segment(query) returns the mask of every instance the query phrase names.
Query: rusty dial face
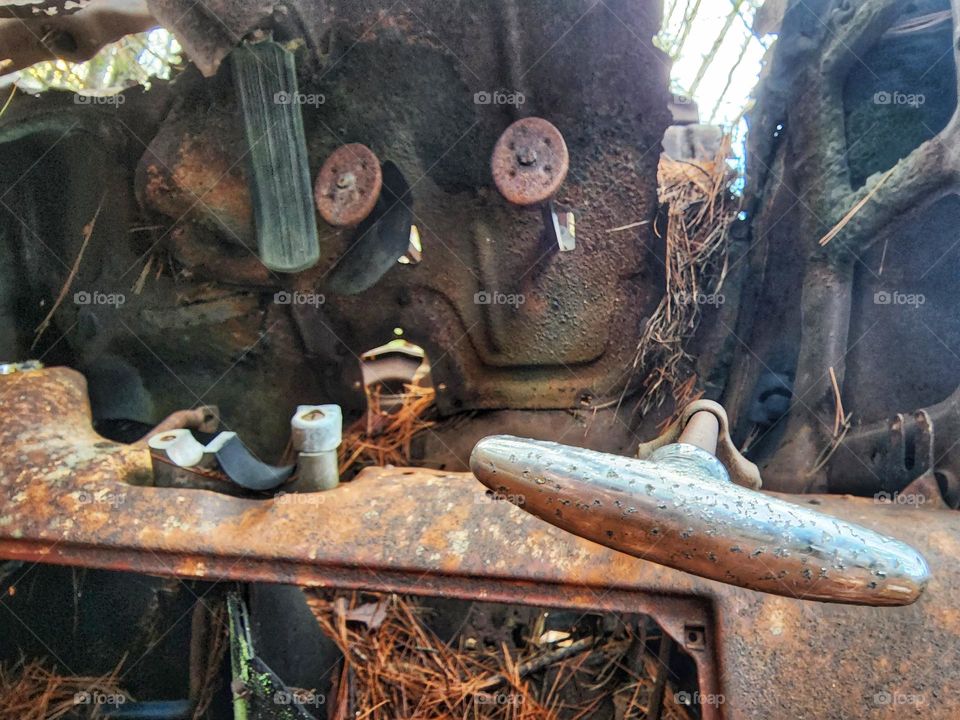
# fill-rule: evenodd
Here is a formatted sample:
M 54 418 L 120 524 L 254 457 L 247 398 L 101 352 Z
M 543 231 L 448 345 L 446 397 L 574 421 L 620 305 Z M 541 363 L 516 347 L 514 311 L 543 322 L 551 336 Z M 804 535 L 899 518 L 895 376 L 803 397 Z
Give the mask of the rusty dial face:
M 549 199 L 558 191 L 566 176 L 569 166 L 569 155 L 563 136 L 555 126 L 546 120 L 534 117 L 521 119 L 509 126 L 498 141 L 494 149 L 491 162 L 494 181 L 499 191 L 509 202 L 523 206 L 539 204 Z
M 334 227 L 352 227 L 360 224 L 373 210 L 381 191 L 382 183 L 381 165 L 376 155 L 364 144 L 354 143 L 341 146 L 327 158 L 317 176 L 314 191 L 317 208 L 324 220 Z

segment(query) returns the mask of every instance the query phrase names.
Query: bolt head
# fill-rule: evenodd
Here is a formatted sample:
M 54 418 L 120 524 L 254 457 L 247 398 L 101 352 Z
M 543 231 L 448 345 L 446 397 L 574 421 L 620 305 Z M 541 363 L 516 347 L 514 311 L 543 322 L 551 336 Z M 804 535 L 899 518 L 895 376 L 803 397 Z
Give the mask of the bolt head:
M 543 118 L 530 117 L 519 120 L 506 129 L 494 148 L 491 160 L 492 175 L 499 192 L 510 202 L 519 206 L 531 206 L 546 202 L 557 193 L 566 176 L 569 165 L 569 154 L 562 135 L 556 127 Z
M 519 149 L 516 155 L 518 163 L 523 166 L 533 166 L 537 161 L 537 153 L 532 147 L 524 146 Z

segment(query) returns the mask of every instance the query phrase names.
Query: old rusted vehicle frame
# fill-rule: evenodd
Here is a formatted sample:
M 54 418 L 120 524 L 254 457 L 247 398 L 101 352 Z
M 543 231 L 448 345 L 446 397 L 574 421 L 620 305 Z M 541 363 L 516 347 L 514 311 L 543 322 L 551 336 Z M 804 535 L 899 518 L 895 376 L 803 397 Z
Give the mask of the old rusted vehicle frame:
M 206 491 L 151 487 L 150 457 L 145 447 L 108 442 L 92 430 L 83 377 L 71 369 L 57 368 L 0 376 L 0 556 L 11 559 L 133 571 L 178 577 L 287 583 L 308 587 L 353 588 L 652 615 L 692 655 L 699 669 L 700 693 L 725 700 L 703 706 L 704 718 L 900 717 L 908 700 L 928 718 L 953 718 L 960 712 L 960 625 L 953 607 L 960 582 L 952 567 L 960 548 L 960 522 L 956 513 L 840 496 L 805 496 L 795 500 L 913 543 L 929 560 L 933 577 L 928 590 L 914 606 L 887 609 L 821 604 L 765 595 L 705 580 L 618 553 L 551 527 L 506 502 L 492 502 L 470 474 L 399 468 L 370 468 L 353 481 L 329 493 L 247 500 Z

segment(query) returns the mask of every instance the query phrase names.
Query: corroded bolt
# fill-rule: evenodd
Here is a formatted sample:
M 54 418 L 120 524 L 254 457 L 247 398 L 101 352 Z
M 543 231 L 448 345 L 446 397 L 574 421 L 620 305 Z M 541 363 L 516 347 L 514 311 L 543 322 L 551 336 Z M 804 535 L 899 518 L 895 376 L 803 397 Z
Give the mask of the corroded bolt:
M 533 206 L 547 203 L 559 190 L 566 176 L 569 166 L 569 154 L 561 132 L 544 118 L 529 117 L 517 121 L 507 128 L 496 143 L 491 159 L 492 175 L 496 186 L 505 199 L 518 206 Z
M 380 161 L 370 149 L 361 144 L 354 143 L 342 146 L 332 153 L 323 164 L 316 178 L 314 192 L 317 208 L 324 221 L 335 227 L 355 227 L 361 224 L 374 210 L 382 189 L 382 173 Z
M 298 453 L 296 480 L 289 488 L 291 492 L 312 492 L 332 489 L 339 484 L 338 459 L 337 449 L 342 441 L 342 410 L 338 405 L 329 404 L 317 406 L 299 406 L 291 421 L 291 440 L 293 447 Z
M 537 155 L 534 149 L 528 146 L 524 146 L 518 151 L 516 156 L 519 163 L 524 166 L 530 166 L 536 163 L 537 159 Z

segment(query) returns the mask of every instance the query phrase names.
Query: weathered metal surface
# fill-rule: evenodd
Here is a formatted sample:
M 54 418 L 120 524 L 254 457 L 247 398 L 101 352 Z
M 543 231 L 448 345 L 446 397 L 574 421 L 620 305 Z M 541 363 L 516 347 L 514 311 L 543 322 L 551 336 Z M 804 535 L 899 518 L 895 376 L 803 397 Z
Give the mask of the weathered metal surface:
M 144 139 L 148 146 L 139 163 L 136 173 L 136 191 L 141 204 L 161 214 L 180 213 L 181 223 L 178 227 L 189 230 L 191 226 L 181 221 L 188 220 L 216 233 L 214 240 L 255 249 L 254 221 L 245 159 L 243 126 L 229 114 L 212 112 L 208 114 L 209 134 L 191 132 L 175 121 L 168 119 L 152 139 Z M 203 260 L 186 256 L 183 260 L 188 267 L 203 265 Z M 240 283 L 247 279 L 232 268 L 226 269 Z M 221 260 L 233 260 L 221 253 Z M 185 217 L 182 211 L 190 207 Z
M 910 604 L 920 596 L 930 577 L 924 559 L 912 548 L 899 541 L 802 506 L 732 484 L 725 468 L 715 456 L 690 444 L 676 443 L 658 449 L 645 461 L 551 443 L 506 436 L 494 436 L 480 441 L 471 458 L 471 470 L 487 487 L 545 521 L 602 545 L 703 577 L 764 592 L 804 599 L 884 606 Z
M 349 245 L 336 260 L 335 264 L 325 276 L 324 288 L 329 292 L 348 295 L 354 295 L 370 289 L 377 284 L 384 275 L 397 266 L 399 257 L 406 252 L 410 244 L 411 230 L 414 220 L 413 198 L 410 193 L 410 185 L 399 167 L 390 160 L 382 164 L 382 186 L 374 210 L 353 232 L 349 239 Z M 311 284 L 316 281 L 315 277 L 308 280 Z
M 147 5 L 151 13 L 166 28 L 172 31 L 198 69 L 205 75 L 210 76 L 215 74 L 220 64 L 233 48 L 250 32 L 268 22 L 273 14 L 285 15 L 285 11 L 276 11 L 273 4 L 264 0 L 217 0 L 200 4 L 192 4 L 178 0 L 148 0 Z M 324 3 L 316 3 L 316 8 L 311 8 L 309 3 L 298 10 L 308 13 L 300 18 L 305 21 L 309 18 L 318 22 L 325 9 Z
M 304 31 L 310 36 L 297 55 L 299 91 L 325 102 L 302 107 L 312 173 L 342 144 L 361 143 L 398 168 L 410 188 L 400 199 L 411 211 L 423 244 L 422 262 L 402 265 L 391 258 L 384 275 L 340 282 L 346 269 L 371 267 L 363 237 L 343 230 L 323 236 L 324 256 L 317 267 L 296 277 L 297 290 L 325 295 L 323 308 L 291 306 L 308 352 L 333 380 L 326 396 L 340 398 L 342 373 L 359 355 L 391 338 L 396 327 L 430 356 L 442 414 L 474 409 L 568 409 L 615 403 L 625 385 L 640 378 L 628 372 L 644 322 L 661 300 L 662 270 L 651 222 L 656 212 L 656 170 L 664 128 L 669 123 L 666 60 L 650 41 L 660 24 L 658 3 L 617 0 L 598 7 L 584 0 L 545 2 L 438 3 L 420 0 L 388 7 L 374 0 L 352 1 L 308 7 L 302 2 L 287 3 L 290 18 L 324 16 Z M 547 118 L 567 140 L 570 172 L 555 198 L 558 207 L 576 214 L 576 250 L 563 253 L 545 242 L 541 215 L 506 203 L 497 191 L 489 161 L 498 138 L 520 115 Z M 237 122 L 229 87 L 218 78 L 183 78 L 183 98 L 216 98 L 216 102 L 181 102 L 168 115 L 164 134 L 205 139 L 226 158 L 216 166 L 230 169 L 237 159 L 234 147 L 221 148 L 224 122 Z M 206 212 L 200 204 L 183 217 L 208 188 L 192 173 L 178 177 L 175 197 L 145 193 L 145 205 L 182 224 Z M 198 165 L 179 151 L 200 152 L 193 143 L 153 142 L 149 162 L 162 179 L 179 168 Z M 178 251 L 190 271 L 201 271 L 187 256 L 196 257 L 205 278 L 240 284 L 252 276 L 232 265 L 220 271 L 207 253 Z M 208 7 L 242 38 L 237 22 L 256 17 L 255 7 L 219 0 Z M 205 221 L 217 235 L 211 244 L 230 259 L 231 234 Z M 249 210 L 215 218 L 227 228 L 249 227 Z M 189 10 L 188 3 L 167 3 L 174 22 Z M 629 222 L 644 223 L 631 232 L 606 232 Z
M 760 720 L 819 720 L 836 717 L 899 720 L 907 711 L 919 717 L 953 720 L 960 712 L 960 617 L 954 607 L 960 588 L 954 560 L 960 553 L 960 515 L 838 496 L 793 498 L 798 505 L 813 504 L 823 511 L 899 537 L 922 550 L 934 571 L 930 585 L 916 604 L 898 609 L 814 603 L 755 593 L 672 570 L 619 553 L 561 531 L 504 502 L 492 501 L 472 476 L 413 469 L 374 469 L 331 492 L 254 501 L 198 491 L 144 487 L 150 480 L 148 451 L 105 441 L 90 430 L 82 377 L 73 371 L 60 368 L 0 377 L 0 557 L 201 578 L 230 578 L 323 587 L 362 588 L 488 600 L 652 614 L 698 663 L 702 693 L 722 693 L 724 704 L 704 707 L 705 717 Z M 703 627 L 707 639 L 696 650 L 686 642 L 688 627 Z
M 543 118 L 533 117 L 519 120 L 508 127 L 495 145 L 491 159 L 491 167 L 493 178 L 498 190 L 509 202 L 522 206 L 535 205 L 547 201 L 557 193 L 565 180 L 569 169 L 569 153 L 562 135 L 555 126 Z
M 942 491 L 951 495 L 947 501 L 956 504 L 956 479 L 960 474 L 960 454 L 956 440 L 960 433 L 960 388 L 943 401 L 933 406 L 903 413 L 884 421 L 862 425 L 852 430 L 837 449 L 831 461 L 829 476 L 831 491 L 891 495 L 902 491 L 916 478 L 928 473 L 935 473 L 941 482 Z
M 216 431 L 219 425 L 219 409 L 215 406 L 202 406 L 189 410 L 176 411 L 155 426 L 151 432 L 138 442 L 145 444 L 153 435 L 166 431 L 187 428 L 193 428 L 205 433 L 212 433 Z
M 909 3 L 896 0 L 866 0 L 852 4 L 818 0 L 790 5 L 752 115 L 745 210 L 751 215 L 754 232 L 752 297 L 735 331 L 739 346 L 726 398 L 741 440 L 752 430 L 745 416 L 760 376 L 774 368 L 796 377 L 790 416 L 768 435 L 764 428 L 763 471 L 767 487 L 783 491 L 855 491 L 866 495 L 898 489 L 925 470 L 861 453 L 871 441 L 857 427 L 944 400 L 958 385 L 956 340 L 960 327 L 952 286 L 960 265 L 956 232 L 958 160 L 956 152 L 957 47 L 950 21 L 960 6 L 955 0 Z M 857 448 L 855 458 L 842 447 L 825 462 L 821 461 L 840 433 L 834 425 L 838 394 L 852 424 L 846 444 Z M 942 439 L 950 447 L 957 437 L 949 431 Z M 937 464 L 953 465 L 937 451 Z
M 359 143 L 349 143 L 335 150 L 325 161 L 316 178 L 314 192 L 317 208 L 324 220 L 335 227 L 350 227 L 358 225 L 372 213 L 380 195 L 383 179 L 379 160 L 369 148 Z

